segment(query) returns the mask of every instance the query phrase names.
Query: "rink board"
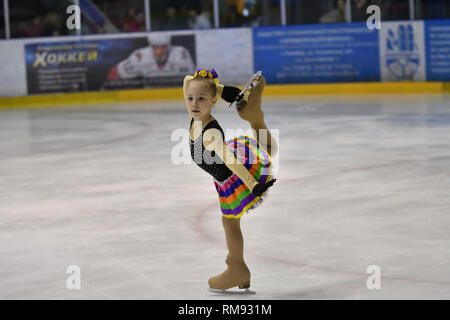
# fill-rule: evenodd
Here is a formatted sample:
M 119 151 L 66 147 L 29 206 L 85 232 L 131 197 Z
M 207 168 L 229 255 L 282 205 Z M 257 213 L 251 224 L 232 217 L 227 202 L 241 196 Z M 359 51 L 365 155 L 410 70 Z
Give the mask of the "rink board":
M 104 101 L 125 101 L 157 99 L 180 99 L 180 94 L 175 91 L 157 88 L 167 80 L 171 88 L 181 87 L 181 79 L 186 72 L 175 77 L 172 82 L 156 75 L 153 82 L 141 79 L 123 79 L 119 82 L 107 80 L 115 66 L 140 52 L 149 45 L 148 36 L 169 35 L 172 45 L 183 46 L 189 52 L 195 65 L 209 68 L 213 67 L 218 71 L 220 80 L 224 84 L 242 85 L 254 71 L 262 70 L 268 84 L 267 94 L 278 95 L 353 92 L 408 92 L 409 88 L 414 92 L 441 92 L 436 86 L 447 87 L 441 83 L 450 81 L 450 20 L 436 20 L 430 21 L 384 21 L 380 30 L 370 30 L 362 23 L 299 25 L 275 27 L 241 28 L 141 33 L 76 36 L 44 38 L 16 39 L 0 41 L 0 55 L 6 62 L 0 66 L 0 93 L 2 106 L 26 105 L 61 103 L 70 103 Z M 379 82 L 418 82 L 417 86 L 391 84 L 384 86 Z M 29 95 L 29 99 L 14 99 L 5 97 L 24 97 Z M 437 82 L 442 84 L 422 85 L 423 82 Z M 57 94 L 70 93 L 67 99 Z M 39 95 L 51 94 L 47 99 Z M 308 86 L 291 86 L 296 84 L 312 85 Z
M 164 32 L 145 32 L 122 34 L 92 35 L 40 38 L 14 39 L 0 41 L 0 57 L 7 62 L 0 66 L 0 97 L 10 97 L 37 94 L 79 92 L 91 92 L 158 88 L 163 87 L 181 87 L 184 75 L 194 72 L 196 66 L 215 68 L 222 83 L 243 83 L 254 73 L 253 59 L 252 28 L 234 28 L 232 29 L 188 30 Z M 169 60 L 164 70 L 153 70 L 150 66 L 146 73 L 131 78 L 122 74 L 119 80 L 110 77 L 114 74 L 114 68 L 123 63 L 123 70 L 137 70 L 149 65 L 154 66 L 154 62 L 149 63 L 151 50 L 149 44 L 152 37 L 168 36 L 172 47 L 176 47 L 179 53 L 181 48 L 185 49 L 178 59 Z M 190 56 L 194 64 L 180 65 L 186 56 Z
M 28 107 L 45 107 L 80 104 L 90 104 L 116 102 L 148 101 L 163 100 L 177 100 L 182 104 L 183 98 L 182 91 L 178 88 L 167 88 L 165 89 L 137 90 L 127 90 L 104 92 L 93 92 L 37 95 L 18 97 L 12 97 L 0 98 L 0 109 L 4 109 Z M 277 96 L 291 96 L 314 95 L 339 94 L 407 94 L 428 93 L 435 94 L 450 93 L 450 83 L 436 82 L 392 82 L 388 83 L 358 83 L 324 84 L 269 85 L 265 88 L 264 97 Z
M 360 82 L 421 81 L 450 81 L 450 20 L 416 20 L 412 21 L 390 21 L 381 23 L 381 29 L 369 30 L 364 22 L 327 24 L 295 25 L 276 27 L 261 27 L 253 29 L 254 60 L 255 70 L 263 70 L 268 83 L 274 84 L 293 83 L 327 83 Z

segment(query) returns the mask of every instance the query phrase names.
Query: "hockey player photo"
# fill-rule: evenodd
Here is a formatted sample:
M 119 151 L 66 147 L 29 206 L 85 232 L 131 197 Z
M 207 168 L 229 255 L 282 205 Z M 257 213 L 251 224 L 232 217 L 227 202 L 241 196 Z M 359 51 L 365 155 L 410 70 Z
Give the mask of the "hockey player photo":
M 153 34 L 148 37 L 149 46 L 135 50 L 130 56 L 113 67 L 108 73 L 107 80 L 126 84 L 128 82 L 123 80 L 143 78 L 144 87 L 152 87 L 164 85 L 174 86 L 179 84 L 184 75 L 194 69 L 194 64 L 193 55 L 186 47 L 192 47 L 191 51 L 194 51 L 194 37 L 189 35 L 172 37 L 167 34 Z M 186 44 L 185 46 L 181 45 L 173 44 L 172 38 L 176 39 L 178 43 Z

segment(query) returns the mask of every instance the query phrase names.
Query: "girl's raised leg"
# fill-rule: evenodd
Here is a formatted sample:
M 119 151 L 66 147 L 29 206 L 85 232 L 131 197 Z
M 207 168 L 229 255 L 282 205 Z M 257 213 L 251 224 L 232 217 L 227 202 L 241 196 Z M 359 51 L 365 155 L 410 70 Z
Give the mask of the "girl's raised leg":
M 277 142 L 273 139 L 271 134 L 265 123 L 264 113 L 261 108 L 262 100 L 262 94 L 266 84 L 266 80 L 262 76 L 254 87 L 250 89 L 250 93 L 248 101 L 244 108 L 238 111 L 239 116 L 244 120 L 248 121 L 254 132 L 256 139 L 262 148 L 264 148 L 271 157 L 273 157 L 277 154 L 278 150 Z

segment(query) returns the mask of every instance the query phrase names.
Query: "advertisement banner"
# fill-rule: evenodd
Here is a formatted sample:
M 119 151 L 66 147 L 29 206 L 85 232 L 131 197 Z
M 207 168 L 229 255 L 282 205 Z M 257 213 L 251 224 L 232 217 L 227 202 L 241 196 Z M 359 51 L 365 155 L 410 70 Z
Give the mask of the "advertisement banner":
M 306 83 L 380 81 L 378 34 L 378 29 L 369 30 L 365 23 L 340 24 L 308 25 L 276 27 L 262 27 L 253 29 L 254 53 L 254 71 L 261 70 L 269 83 Z
M 195 69 L 196 61 L 195 34 L 170 35 L 166 33 L 152 33 L 145 37 L 74 41 L 60 42 L 34 43 L 25 45 L 28 94 L 63 92 L 94 91 L 139 88 L 172 87 L 181 85 L 185 75 Z
M 380 55 L 381 77 L 381 81 L 426 81 L 426 65 L 425 52 L 424 29 L 423 21 L 397 21 L 395 22 L 383 22 L 380 32 Z
M 425 36 L 427 72 L 427 81 L 450 81 L 450 20 L 427 20 L 425 23 Z

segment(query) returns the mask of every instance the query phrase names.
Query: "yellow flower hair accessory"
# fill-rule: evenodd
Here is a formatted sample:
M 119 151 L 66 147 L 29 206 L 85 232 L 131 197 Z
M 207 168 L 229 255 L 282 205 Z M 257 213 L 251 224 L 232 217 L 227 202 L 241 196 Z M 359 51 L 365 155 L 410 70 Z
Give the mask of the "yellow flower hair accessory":
M 197 69 L 193 76 L 193 78 L 199 77 L 212 79 L 216 84 L 217 86 L 219 83 L 219 81 L 217 72 L 213 69 L 208 70 L 200 68 L 198 69 Z

